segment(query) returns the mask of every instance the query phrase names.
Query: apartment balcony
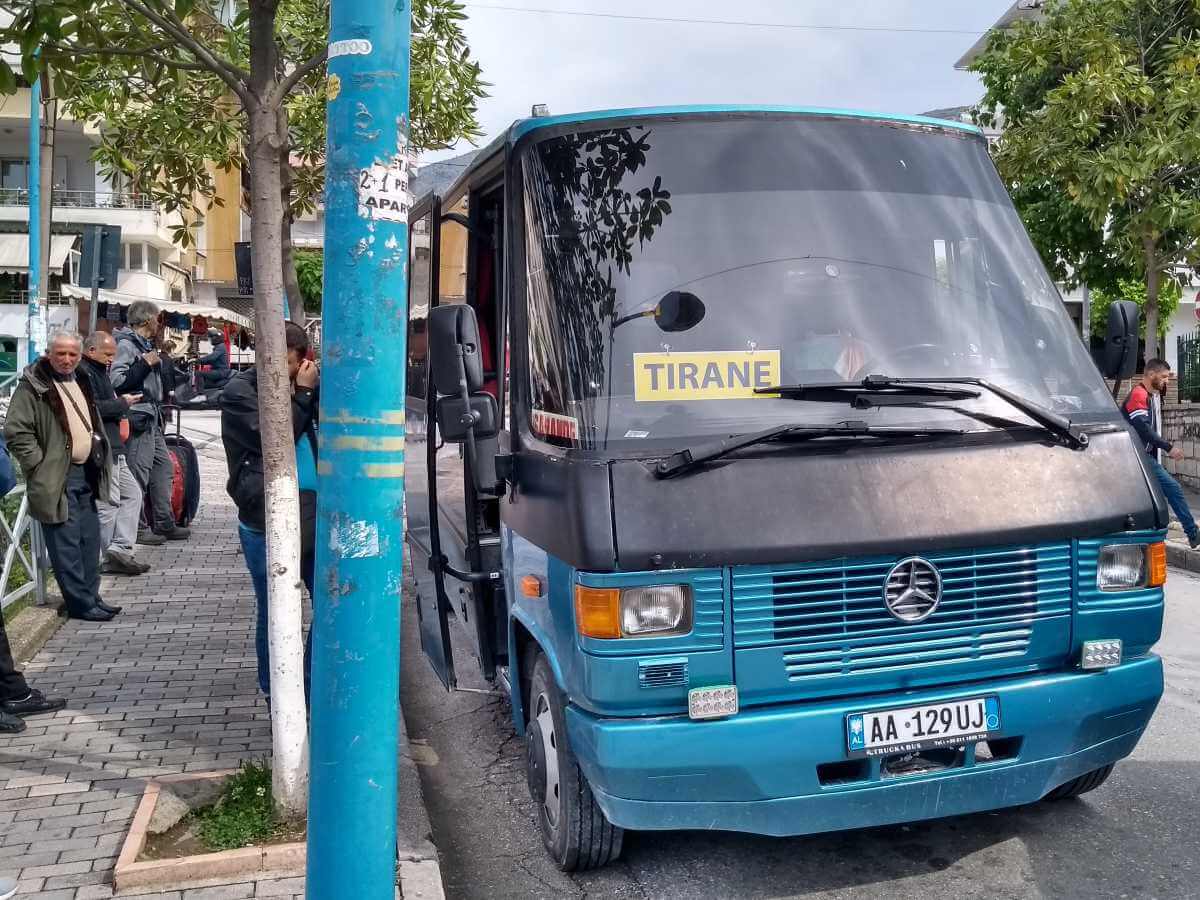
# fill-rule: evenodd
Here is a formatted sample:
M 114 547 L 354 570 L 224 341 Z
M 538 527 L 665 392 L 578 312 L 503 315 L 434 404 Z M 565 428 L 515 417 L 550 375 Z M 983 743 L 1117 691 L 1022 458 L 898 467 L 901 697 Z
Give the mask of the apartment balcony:
M 53 200 L 52 220 L 55 226 L 116 225 L 122 228 L 122 240 L 141 240 L 163 247 L 170 247 L 173 243 L 173 233 L 170 226 L 178 223 L 178 214 L 164 215 L 147 196 L 128 192 L 107 192 L 91 190 L 56 189 L 52 192 Z M 29 192 L 27 188 L 0 188 L 0 222 L 28 222 Z

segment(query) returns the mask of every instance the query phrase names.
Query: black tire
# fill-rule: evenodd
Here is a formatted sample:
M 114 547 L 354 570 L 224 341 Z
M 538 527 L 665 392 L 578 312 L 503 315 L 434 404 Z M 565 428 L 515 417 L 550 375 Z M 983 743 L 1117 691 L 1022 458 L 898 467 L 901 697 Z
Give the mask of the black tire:
M 565 872 L 582 871 L 601 867 L 618 858 L 622 849 L 624 830 L 609 822 L 600 808 L 570 746 L 566 731 L 563 699 L 545 656 L 538 652 L 532 671 L 529 694 L 526 752 L 527 778 L 531 795 L 537 804 L 536 814 L 545 845 L 556 865 Z
M 1044 799 L 1054 801 L 1073 798 L 1089 792 L 1101 786 L 1108 778 L 1114 768 L 1114 764 L 1109 764 L 1078 777 L 1056 788 L 1048 793 Z

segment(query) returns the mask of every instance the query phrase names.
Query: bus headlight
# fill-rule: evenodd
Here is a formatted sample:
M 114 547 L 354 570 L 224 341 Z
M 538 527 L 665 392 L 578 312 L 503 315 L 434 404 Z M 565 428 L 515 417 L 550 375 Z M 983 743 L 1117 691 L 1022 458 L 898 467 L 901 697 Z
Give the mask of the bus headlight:
M 624 588 L 598 588 L 576 585 L 575 594 L 576 628 L 581 636 L 600 639 L 616 639 L 630 637 L 666 637 L 687 634 L 692 630 L 693 608 L 691 589 L 686 585 L 659 585 Z
M 620 609 L 621 631 L 624 636 L 665 636 L 685 634 L 692 630 L 692 601 L 690 588 L 685 585 L 658 585 L 622 589 Z
M 1162 542 L 1153 544 L 1116 544 L 1102 547 L 1099 553 L 1097 568 L 1097 586 L 1099 590 L 1109 592 L 1122 591 L 1148 587 L 1158 587 L 1166 582 L 1166 561 L 1165 546 Z

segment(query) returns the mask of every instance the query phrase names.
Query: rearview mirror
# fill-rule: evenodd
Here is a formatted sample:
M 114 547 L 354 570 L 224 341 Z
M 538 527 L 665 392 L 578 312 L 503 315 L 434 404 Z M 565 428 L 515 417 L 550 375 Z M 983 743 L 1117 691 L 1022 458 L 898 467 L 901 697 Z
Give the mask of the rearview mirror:
M 665 295 L 659 302 L 654 311 L 654 319 L 659 328 L 665 332 L 680 332 L 688 330 L 699 324 L 704 318 L 706 310 L 703 302 L 694 293 L 673 291 Z
M 430 311 L 428 322 L 428 340 L 430 371 L 437 395 L 461 395 L 460 380 L 465 369 L 467 393 L 474 393 L 482 389 L 483 377 L 478 326 L 474 309 L 464 303 L 433 307 Z M 463 368 L 459 367 L 459 353 L 461 347 Z
M 1139 311 L 1137 305 L 1131 301 L 1117 301 L 1112 304 L 1109 310 L 1107 330 L 1103 355 L 1102 374 L 1107 378 L 1120 381 L 1132 377 L 1136 371 L 1139 334 Z

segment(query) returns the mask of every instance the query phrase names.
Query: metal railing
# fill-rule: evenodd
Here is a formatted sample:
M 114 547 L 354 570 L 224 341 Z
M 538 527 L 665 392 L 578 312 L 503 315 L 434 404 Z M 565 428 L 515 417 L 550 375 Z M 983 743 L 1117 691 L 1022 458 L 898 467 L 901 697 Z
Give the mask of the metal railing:
M 1200 330 L 1190 334 L 1180 335 L 1177 339 L 1177 364 L 1179 399 L 1194 402 L 1200 401 Z
M 31 593 L 35 593 L 37 605 L 46 605 L 46 582 L 49 569 L 48 560 L 38 523 L 29 515 L 28 500 L 26 484 L 22 481 L 8 494 L 0 499 L 0 543 L 5 543 L 2 568 L 0 566 L 0 612 Z M 6 418 L 9 400 L 19 378 L 19 373 L 13 373 L 0 379 L 0 423 Z M 14 502 L 18 502 L 15 511 L 11 510 Z
M 153 201 L 146 195 L 123 192 L 102 192 L 82 190 L 54 189 L 53 194 L 53 206 L 57 208 L 154 210 Z M 25 188 L 0 188 L 0 206 L 29 206 L 29 191 Z

